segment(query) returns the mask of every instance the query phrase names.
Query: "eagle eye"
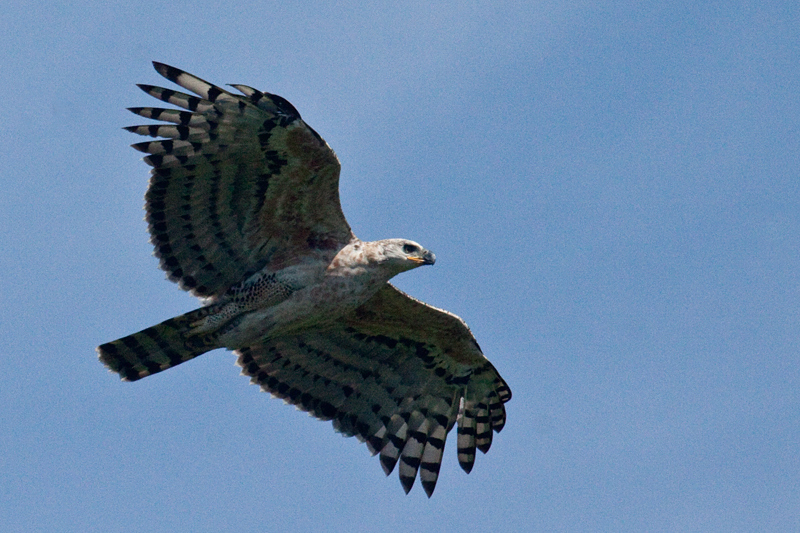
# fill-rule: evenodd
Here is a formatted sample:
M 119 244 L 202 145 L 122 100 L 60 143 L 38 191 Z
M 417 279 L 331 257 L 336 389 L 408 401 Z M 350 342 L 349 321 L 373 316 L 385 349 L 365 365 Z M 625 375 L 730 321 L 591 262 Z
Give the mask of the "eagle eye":
M 403 252 L 407 254 L 411 254 L 417 251 L 418 247 L 414 245 L 410 244 L 405 244 L 403 247 Z

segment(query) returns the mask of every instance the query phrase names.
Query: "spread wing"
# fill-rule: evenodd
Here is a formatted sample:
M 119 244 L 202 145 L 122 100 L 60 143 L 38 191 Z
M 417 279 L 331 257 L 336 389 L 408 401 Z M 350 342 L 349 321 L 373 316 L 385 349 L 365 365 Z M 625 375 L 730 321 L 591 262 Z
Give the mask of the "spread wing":
M 198 96 L 148 85 L 139 85 L 146 93 L 185 110 L 154 108 L 130 108 L 136 115 L 169 123 L 128 127 L 128 131 L 165 139 L 134 144 L 134 148 L 150 155 L 143 159 L 154 168 L 146 197 L 146 217 L 157 257 L 171 280 L 200 297 L 214 297 L 269 264 L 289 265 L 310 254 L 330 260 L 353 236 L 341 210 L 338 193 L 339 163 L 333 151 L 315 131 L 303 122 L 295 108 L 283 98 L 241 85 L 234 86 L 245 96 L 236 95 L 173 67 L 154 62 L 155 69 L 166 78 Z
M 473 466 L 476 448 L 485 453 L 491 445 L 493 430 L 499 432 L 505 424 L 505 404 L 511 397 L 511 392 L 490 362 L 484 357 L 465 323 L 456 316 L 418 301 L 388 284 L 368 302 L 327 329 L 305 332 L 296 336 L 273 339 L 237 351 L 242 372 L 265 390 L 322 420 L 332 420 L 336 430 L 365 442 L 373 454 L 380 453 L 381 464 L 388 476 L 399 460 L 399 476 L 406 493 L 410 490 L 418 474 L 424 489 L 429 497 L 435 488 L 447 434 L 458 423 L 458 460 L 467 473 Z

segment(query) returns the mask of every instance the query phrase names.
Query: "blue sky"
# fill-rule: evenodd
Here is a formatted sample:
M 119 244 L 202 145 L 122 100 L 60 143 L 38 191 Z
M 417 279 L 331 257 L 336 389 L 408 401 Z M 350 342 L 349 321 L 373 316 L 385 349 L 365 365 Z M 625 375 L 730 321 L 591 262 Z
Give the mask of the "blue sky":
M 800 126 L 800 8 L 796 2 L 442 2 L 432 6 L 400 1 L 387 8 L 359 2 L 141 3 L 77 2 L 15 2 L 0 19 L 4 102 L 0 109 L 1 184 L 0 331 L 0 530 L 17 531 L 455 530 L 676 531 L 796 530 L 800 528 Z M 120 128 L 140 121 L 124 108 L 154 104 L 134 83 L 163 84 L 149 61 L 170 63 L 215 83 L 244 83 L 286 97 L 336 151 L 342 163 L 341 203 L 354 231 L 362 239 L 410 237 L 436 252 L 437 265 L 395 278 L 399 288 L 462 316 L 513 391 L 506 427 L 468 476 L 459 470 L 451 439 L 435 494 L 429 501 L 418 485 L 405 496 L 395 474 L 387 479 L 363 445 L 248 385 L 228 352 L 218 351 L 134 384 L 122 383 L 97 362 L 94 347 L 198 306 L 196 301 L 165 279 L 151 253 L 142 208 L 149 170 L 129 144 L 140 140 Z

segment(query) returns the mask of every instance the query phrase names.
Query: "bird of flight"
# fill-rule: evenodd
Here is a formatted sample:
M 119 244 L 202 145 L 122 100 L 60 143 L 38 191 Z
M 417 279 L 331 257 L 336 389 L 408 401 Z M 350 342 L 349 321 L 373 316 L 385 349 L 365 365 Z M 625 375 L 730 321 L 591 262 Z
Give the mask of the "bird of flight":
M 477 449 L 485 453 L 506 422 L 505 403 L 512 397 L 509 388 L 483 354 L 466 324 L 455 315 L 420 302 L 388 283 L 398 273 L 436 262 L 434 254 L 414 241 L 396 238 L 364 243 L 353 234 L 342 212 L 338 192 L 340 164 L 333 151 L 285 98 L 241 85 L 232 86 L 243 94 L 234 94 L 176 68 L 154 62 L 156 72 L 195 95 L 148 85 L 138 85 L 145 93 L 181 109 L 153 107 L 129 108 L 134 114 L 163 123 L 129 127 L 127 131 L 160 139 L 132 145 L 152 168 L 145 209 L 154 250 L 168 278 L 204 301 L 203 307 L 98 347 L 100 361 L 127 381 L 134 381 L 177 365 L 219 347 L 235 351 L 243 373 L 268 392 L 322 420 L 332 420 L 335 430 L 365 442 L 371 453 L 378 454 L 387 476 L 397 465 L 402 486 L 408 493 L 418 476 L 429 498 L 435 489 L 447 434 L 457 424 L 457 456 L 464 471 L 471 472 Z

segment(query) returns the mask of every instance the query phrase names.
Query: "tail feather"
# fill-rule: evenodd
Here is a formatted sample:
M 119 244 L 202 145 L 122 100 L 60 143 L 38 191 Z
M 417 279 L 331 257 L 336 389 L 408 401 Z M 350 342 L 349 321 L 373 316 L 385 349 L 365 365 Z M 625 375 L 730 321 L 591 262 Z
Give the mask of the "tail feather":
M 117 372 L 124 381 L 134 381 L 177 365 L 218 347 L 209 336 L 189 336 L 191 325 L 209 314 L 209 308 L 201 308 L 194 311 L 175 317 L 156 325 L 114 341 L 102 345 L 97 348 L 100 360 L 112 371 Z

